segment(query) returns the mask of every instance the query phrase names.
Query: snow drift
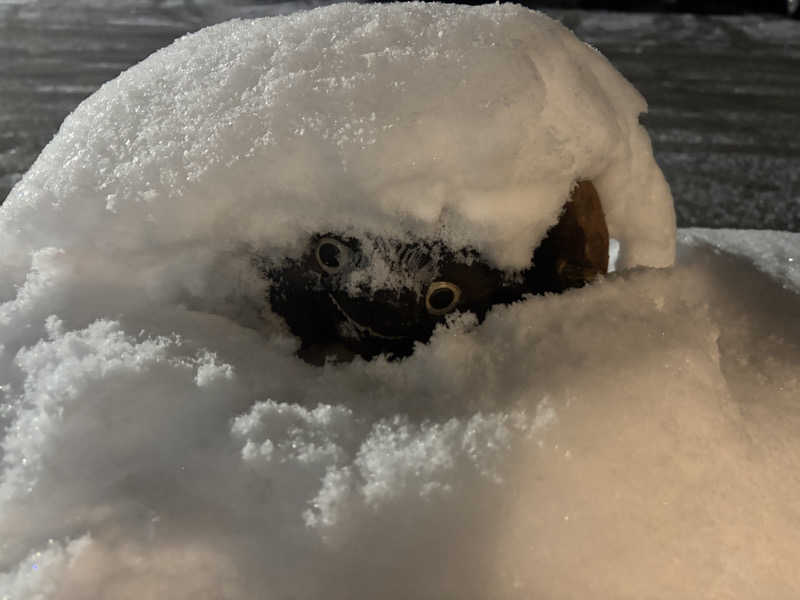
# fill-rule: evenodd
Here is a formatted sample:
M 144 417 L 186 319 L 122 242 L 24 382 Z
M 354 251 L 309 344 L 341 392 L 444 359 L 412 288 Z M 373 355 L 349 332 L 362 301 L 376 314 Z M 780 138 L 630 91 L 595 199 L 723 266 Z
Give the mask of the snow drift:
M 0 210 L 0 376 L 3 467 L 0 477 L 0 598 L 485 598 L 794 598 L 800 589 L 794 558 L 800 554 L 798 365 L 800 361 L 799 242 L 797 234 L 686 231 L 680 233 L 679 266 L 665 270 L 675 255 L 672 201 L 637 117 L 645 103 L 602 57 L 545 16 L 506 4 L 476 8 L 413 4 L 381 6 L 340 5 L 279 19 L 231 22 L 185 37 L 108 84 L 76 110 Z M 454 316 L 408 358 L 311 367 L 295 357 L 296 343 L 264 304 L 266 283 L 252 267 L 252 254 L 296 254 L 310 234 L 333 229 L 442 237 L 455 246 L 473 244 L 502 267 L 519 267 L 555 219 L 575 180 L 595 180 L 626 269 L 586 288 L 495 308 L 480 326 L 469 314 Z

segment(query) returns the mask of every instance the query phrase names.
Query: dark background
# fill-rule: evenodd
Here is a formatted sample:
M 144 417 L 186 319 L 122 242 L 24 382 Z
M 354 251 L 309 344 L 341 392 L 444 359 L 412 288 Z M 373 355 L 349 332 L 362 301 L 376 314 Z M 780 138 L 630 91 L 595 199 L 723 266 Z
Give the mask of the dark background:
M 651 0 L 642 1 L 556 0 L 525 3 L 547 11 L 597 48 L 646 96 L 651 109 L 641 120 L 651 134 L 656 157 L 673 189 L 679 226 L 762 228 L 800 231 L 800 21 L 785 16 L 786 1 L 762 2 Z M 191 0 L 7 0 L 0 4 L 0 200 L 5 196 L 57 130 L 64 117 L 101 84 L 184 33 L 233 17 L 253 17 L 291 12 L 314 4 Z M 586 10 L 586 6 L 602 6 L 604 10 Z M 680 12 L 692 6 L 696 14 Z

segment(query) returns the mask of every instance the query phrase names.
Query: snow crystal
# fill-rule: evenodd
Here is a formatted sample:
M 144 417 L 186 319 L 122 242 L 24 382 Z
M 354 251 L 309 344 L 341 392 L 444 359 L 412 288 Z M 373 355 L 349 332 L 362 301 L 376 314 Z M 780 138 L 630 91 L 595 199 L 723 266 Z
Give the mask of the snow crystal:
M 681 231 L 678 266 L 671 265 L 675 232 L 670 196 L 637 118 L 645 103 L 602 57 L 545 16 L 513 5 L 470 7 L 413 4 L 372 6 L 342 5 L 271 20 L 229 22 L 185 37 L 103 87 L 74 113 L 0 210 L 0 424 L 0 598 L 56 600 L 146 598 L 454 598 L 794 598 L 800 594 L 799 555 L 800 314 L 797 281 L 799 234 Z M 618 247 L 617 271 L 584 288 L 495 307 L 480 325 L 474 315 L 453 315 L 406 359 L 309 366 L 295 356 L 299 344 L 264 306 L 266 284 L 253 267 L 253 254 L 298 255 L 308 236 L 330 230 L 440 237 L 454 245 L 470 243 L 503 266 L 521 265 L 581 177 L 596 182 Z

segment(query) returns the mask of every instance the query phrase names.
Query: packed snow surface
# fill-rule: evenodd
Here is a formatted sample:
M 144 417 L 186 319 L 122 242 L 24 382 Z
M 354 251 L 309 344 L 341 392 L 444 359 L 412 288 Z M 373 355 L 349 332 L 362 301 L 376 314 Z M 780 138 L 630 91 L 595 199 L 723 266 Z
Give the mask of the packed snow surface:
M 342 5 L 280 19 L 227 23 L 185 38 L 114 80 L 79 108 L 0 209 L 0 423 L 3 427 L 0 481 L 0 596 L 3 600 L 344 598 L 796 598 L 800 592 L 800 478 L 800 234 L 679 231 L 678 265 L 672 264 L 676 235 L 669 194 L 636 118 L 645 103 L 605 60 L 546 17 L 515 6 Z M 454 245 L 473 244 L 502 267 L 520 266 L 557 215 L 575 180 L 595 181 L 621 252 L 617 272 L 585 288 L 495 308 L 480 325 L 469 315 L 455 315 L 408 359 L 308 366 L 294 355 L 298 343 L 264 305 L 265 285 L 251 256 L 300 253 L 310 234 L 331 230 L 442 237 Z

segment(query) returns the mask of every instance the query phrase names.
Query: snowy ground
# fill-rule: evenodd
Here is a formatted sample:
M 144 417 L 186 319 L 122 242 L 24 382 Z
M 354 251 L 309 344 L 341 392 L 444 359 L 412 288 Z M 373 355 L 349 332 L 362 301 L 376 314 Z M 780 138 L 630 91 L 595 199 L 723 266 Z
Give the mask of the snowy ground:
M 649 100 L 650 114 L 643 119 L 653 139 L 656 155 L 673 189 L 679 226 L 733 227 L 800 231 L 800 143 L 796 134 L 800 127 L 800 21 L 789 21 L 776 15 L 716 16 L 658 15 L 568 11 L 550 11 L 585 39 L 600 48 Z M 223 3 L 196 2 L 192 11 L 182 2 L 122 2 L 126 9 L 108 10 L 109 2 L 41 2 L 0 3 L 0 198 L 4 198 L 14 181 L 27 168 L 70 110 L 102 83 L 186 31 L 234 16 L 291 10 L 295 4 L 225 8 Z
M 261 25 L 221 26 L 151 59 L 83 104 L 0 210 L 0 453 L 0 596 L 3 600 L 244 599 L 419 599 L 637 598 L 790 599 L 800 597 L 800 476 L 800 233 L 679 229 L 675 264 L 669 196 L 635 121 L 641 101 L 605 63 L 552 24 L 490 6 L 480 18 L 417 7 L 414 18 L 388 12 L 379 28 L 368 14 L 339 12 L 288 22 L 272 35 Z M 308 365 L 293 355 L 298 344 L 263 307 L 265 282 L 253 268 L 251 254 L 297 254 L 310 233 L 331 225 L 396 234 L 405 227 L 473 243 L 499 263 L 513 266 L 538 234 L 580 176 L 592 176 L 605 200 L 612 233 L 622 241 L 621 270 L 588 287 L 495 308 L 480 326 L 468 315 L 453 317 L 405 361 Z M 653 20 L 642 14 L 621 24 L 637 23 L 644 54 Z M 596 15 L 564 13 L 581 27 L 611 23 Z M 714 197 L 696 196 L 698 208 L 715 215 Z M 775 20 L 772 41 L 789 31 Z

